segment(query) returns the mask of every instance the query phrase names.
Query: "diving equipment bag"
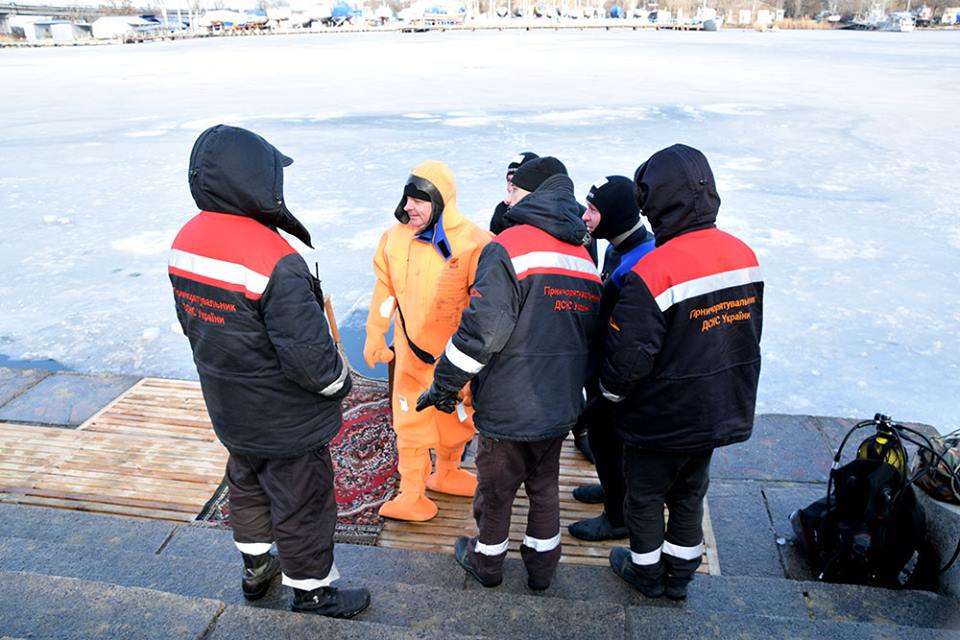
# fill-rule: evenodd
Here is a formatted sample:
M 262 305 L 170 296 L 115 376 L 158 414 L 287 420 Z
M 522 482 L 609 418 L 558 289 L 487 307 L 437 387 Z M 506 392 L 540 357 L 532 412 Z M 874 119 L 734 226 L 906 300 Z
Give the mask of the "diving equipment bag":
M 918 432 L 891 421 L 889 417 L 877 414 L 873 420 L 859 423 L 844 438 L 836 454 L 828 481 L 827 496 L 791 514 L 790 521 L 800 548 L 812 562 L 822 581 L 861 584 L 891 588 L 935 588 L 937 561 L 935 553 L 927 541 L 925 513 L 914 492 L 913 481 L 909 478 L 908 455 L 903 441 L 916 442 L 910 435 Z M 855 430 L 874 426 L 876 431 L 859 445 L 856 458 L 840 466 L 842 449 Z

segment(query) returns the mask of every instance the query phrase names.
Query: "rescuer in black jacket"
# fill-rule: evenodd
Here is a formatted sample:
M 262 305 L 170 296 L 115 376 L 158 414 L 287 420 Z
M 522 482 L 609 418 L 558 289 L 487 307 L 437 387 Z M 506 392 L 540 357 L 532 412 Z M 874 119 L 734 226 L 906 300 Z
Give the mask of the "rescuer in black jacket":
M 512 181 L 514 175 L 521 165 L 531 160 L 538 158 L 539 156 L 532 152 L 522 152 L 511 160 L 508 165 L 505 177 L 506 179 L 506 197 L 496 205 L 495 209 L 490 221 L 489 229 L 495 236 L 508 227 L 504 217 L 510 205 L 510 197 L 513 187 Z
M 293 610 L 350 618 L 370 604 L 366 589 L 340 589 L 330 586 L 339 576 L 333 557 L 333 536 L 336 519 L 333 469 L 328 444 L 341 427 L 341 399 L 351 390 L 349 368 L 335 346 L 322 308 L 322 293 L 301 255 L 276 231 L 281 228 L 310 246 L 310 234 L 288 210 L 283 197 L 283 168 L 293 162 L 262 138 L 241 128 L 219 125 L 203 131 L 194 146 L 189 163 L 189 184 L 200 213 L 187 222 L 175 238 L 168 263 L 178 318 L 190 342 L 208 412 L 216 434 L 229 452 L 226 472 L 234 540 L 244 559 L 243 592 L 249 600 L 264 596 L 273 577 L 282 569 L 283 583 L 294 588 Z M 279 561 L 268 552 L 275 541 L 279 552 Z
M 560 557 L 559 491 L 558 486 L 559 460 L 562 443 L 580 414 L 588 353 L 588 340 L 595 330 L 600 294 L 600 277 L 583 243 L 587 235 L 566 169 L 556 158 L 545 157 L 523 164 L 513 178 L 512 206 L 505 216 L 508 226 L 481 253 L 469 305 L 435 369 L 433 384 L 419 399 L 418 410 L 434 404 L 442 411 L 453 412 L 459 390 L 470 379 L 475 412 L 474 421 L 480 437 L 477 459 L 478 485 L 473 505 L 480 535 L 456 540 L 456 560 L 485 587 L 499 585 L 508 544 L 511 509 L 517 490 L 523 483 L 531 504 L 521 551 L 531 589 L 545 589 L 551 581 Z
M 577 487 L 573 492 L 574 498 L 583 502 L 604 504 L 604 510 L 599 516 L 570 523 L 568 530 L 576 538 L 591 541 L 626 538 L 628 533 L 625 523 L 623 504 L 626 492 L 622 461 L 623 447 L 620 437 L 602 410 L 611 403 L 603 402 L 598 383 L 609 316 L 618 299 L 623 277 L 642 258 L 654 248 L 654 238 L 641 221 L 633 180 L 625 176 L 607 176 L 592 186 L 587 196 L 587 211 L 583 217 L 592 235 L 609 241 L 601 274 L 603 282 L 598 329 L 591 341 L 591 354 L 586 389 L 588 404 L 578 421 L 588 432 L 599 484 Z
M 701 151 L 679 144 L 657 152 L 634 173 L 639 205 L 656 233 L 656 247 L 623 277 L 620 296 L 609 320 L 599 385 L 604 397 L 618 406 L 609 413 L 625 444 L 624 467 L 627 483 L 626 520 L 630 535 L 630 549 L 615 548 L 609 557 L 614 571 L 649 597 L 683 599 L 703 554 L 702 505 L 709 481 L 709 465 L 714 448 L 747 440 L 752 430 L 760 366 L 763 284 L 757 258 L 748 245 L 715 227 L 720 201 L 710 166 Z M 669 519 L 664 532 L 663 505 L 669 508 Z

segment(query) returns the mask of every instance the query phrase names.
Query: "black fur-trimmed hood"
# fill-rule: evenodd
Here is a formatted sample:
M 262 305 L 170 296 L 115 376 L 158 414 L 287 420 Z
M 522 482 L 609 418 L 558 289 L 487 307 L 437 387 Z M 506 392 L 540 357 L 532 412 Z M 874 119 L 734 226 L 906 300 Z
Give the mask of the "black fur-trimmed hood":
M 252 218 L 272 228 L 278 228 L 294 236 L 312 248 L 310 234 L 287 208 L 283 194 L 283 168 L 292 164 L 293 160 L 285 156 L 263 138 L 245 129 L 220 124 L 206 130 L 197 138 L 190 156 L 189 173 L 190 190 L 197 206 L 202 210 L 239 215 Z
M 683 233 L 715 226 L 720 202 L 713 173 L 705 156 L 698 150 L 682 144 L 676 144 L 654 154 L 635 171 L 634 181 L 637 188 L 638 202 L 643 214 L 651 224 L 658 246 Z

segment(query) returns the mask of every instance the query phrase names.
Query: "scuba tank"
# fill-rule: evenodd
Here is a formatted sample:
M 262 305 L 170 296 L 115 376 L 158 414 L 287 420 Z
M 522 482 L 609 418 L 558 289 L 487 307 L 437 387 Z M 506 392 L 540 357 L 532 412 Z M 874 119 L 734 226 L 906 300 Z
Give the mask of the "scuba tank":
M 877 413 L 874 418 L 873 422 L 876 426 L 876 432 L 862 441 L 857 450 L 857 459 L 866 460 L 880 460 L 892 466 L 903 475 L 907 474 L 908 456 L 899 434 L 895 429 L 889 416 Z

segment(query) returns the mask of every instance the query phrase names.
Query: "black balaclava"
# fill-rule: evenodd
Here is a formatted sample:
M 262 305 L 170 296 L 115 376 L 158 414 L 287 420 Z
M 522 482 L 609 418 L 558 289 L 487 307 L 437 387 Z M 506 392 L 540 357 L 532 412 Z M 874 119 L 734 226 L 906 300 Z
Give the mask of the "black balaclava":
M 594 237 L 610 240 L 634 228 L 639 222 L 640 209 L 637 202 L 635 185 L 631 179 L 625 176 L 608 176 L 592 186 L 585 199 L 594 205 L 599 211 L 601 215 L 600 221 L 592 233 Z

